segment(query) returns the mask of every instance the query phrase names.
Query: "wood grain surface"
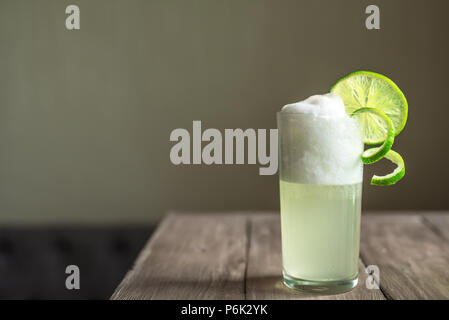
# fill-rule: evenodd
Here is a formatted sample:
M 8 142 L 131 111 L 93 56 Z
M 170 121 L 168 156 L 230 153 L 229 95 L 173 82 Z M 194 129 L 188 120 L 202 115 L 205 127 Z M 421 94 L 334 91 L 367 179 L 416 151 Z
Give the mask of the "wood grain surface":
M 169 215 L 162 223 L 138 258 L 133 269 L 126 276 L 113 295 L 112 299 L 244 299 L 244 277 L 246 265 L 247 237 L 247 231 L 246 218 L 238 215 L 220 215 L 216 216 L 208 215 Z
M 367 264 L 377 265 L 380 270 L 380 282 L 381 290 L 388 299 L 449 299 L 449 243 L 443 239 L 423 222 L 424 218 L 419 215 L 392 214 L 390 215 L 366 215 L 362 221 L 361 238 L 361 258 Z
M 281 240 L 279 214 L 258 213 L 248 214 L 237 213 L 221 214 L 172 214 L 166 217 L 139 256 L 135 264 L 113 294 L 112 299 L 310 299 L 329 299 L 333 300 L 356 299 L 371 300 L 394 299 L 449 299 L 449 213 L 421 214 L 393 213 L 383 214 L 362 214 L 362 221 L 359 272 L 359 284 L 349 293 L 334 295 L 306 294 L 286 288 L 282 281 Z M 367 265 L 376 265 L 380 271 L 380 289 L 368 289 L 365 283 L 367 276 L 365 270 Z

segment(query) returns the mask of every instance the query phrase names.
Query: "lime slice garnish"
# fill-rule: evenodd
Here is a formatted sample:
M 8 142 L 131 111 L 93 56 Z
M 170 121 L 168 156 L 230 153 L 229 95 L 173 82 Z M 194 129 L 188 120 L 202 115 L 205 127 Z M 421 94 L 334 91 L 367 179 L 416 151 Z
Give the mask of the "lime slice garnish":
M 374 108 L 380 110 L 390 118 L 393 124 L 394 131 L 394 135 L 398 135 L 406 124 L 408 111 L 408 105 L 405 96 L 395 83 L 383 75 L 367 71 L 358 71 L 349 74 L 336 82 L 332 87 L 330 91 L 340 96 L 345 104 L 346 111 L 349 115 L 361 108 Z M 372 113 L 365 113 L 359 116 L 363 130 L 362 135 L 363 142 L 370 145 L 383 143 L 388 134 L 387 133 L 388 128 L 383 125 L 383 121 L 377 116 Z
M 380 119 L 380 123 L 377 119 L 376 123 L 385 128 L 386 134 L 383 138 L 384 141 L 380 147 L 372 148 L 368 149 L 363 152 L 361 157 L 364 164 L 369 164 L 374 163 L 378 161 L 384 157 L 391 148 L 393 144 L 394 140 L 394 131 L 392 122 L 385 113 L 378 109 L 365 107 L 358 109 L 351 114 L 352 117 L 356 115 L 360 118 L 369 113 L 372 117 Z M 364 127 L 365 123 L 361 123 L 362 131 L 366 128 Z
M 405 167 L 404 162 L 401 156 L 396 152 L 390 149 L 384 157 L 397 165 L 397 166 L 393 172 L 384 176 L 380 176 L 374 175 L 371 180 L 371 184 L 379 186 L 385 186 L 394 184 L 405 176 Z
M 336 82 L 332 87 L 330 91 L 338 95 L 344 101 L 346 112 L 352 116 L 357 115 L 362 132 L 362 139 L 364 143 L 370 145 L 381 144 L 381 146 L 365 150 L 362 154 L 362 161 L 366 164 L 374 163 L 385 157 L 397 165 L 397 168 L 390 174 L 383 176 L 378 176 L 374 175 L 371 180 L 371 184 L 384 186 L 393 184 L 400 180 L 405 174 L 405 166 L 402 157 L 396 152 L 391 149 L 394 140 L 394 136 L 399 134 L 406 124 L 408 111 L 408 105 L 405 96 L 396 84 L 385 76 L 373 72 L 363 71 L 358 71 L 349 74 Z

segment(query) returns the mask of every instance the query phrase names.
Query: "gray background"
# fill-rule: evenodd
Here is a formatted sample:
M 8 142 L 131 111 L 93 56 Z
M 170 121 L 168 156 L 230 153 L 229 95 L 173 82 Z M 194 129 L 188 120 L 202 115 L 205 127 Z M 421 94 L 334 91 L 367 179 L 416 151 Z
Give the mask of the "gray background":
M 409 101 L 409 118 L 405 130 L 397 138 L 394 148 L 403 155 L 407 166 L 406 178 L 395 186 L 385 188 L 368 186 L 369 178 L 373 173 L 386 173 L 391 167 L 382 163 L 365 167 L 364 209 L 448 209 L 447 182 L 449 178 L 447 144 L 449 46 L 447 41 L 449 1 L 374 1 L 381 8 L 381 31 L 367 31 L 364 25 L 365 9 L 372 1 L 227 0 L 69 1 L 34 1 L 0 0 L 0 223 L 15 223 L 154 221 L 169 209 L 202 211 L 239 210 L 277 210 L 279 206 L 277 176 L 258 176 L 258 166 L 173 166 L 169 160 L 169 133 L 178 126 L 191 130 L 192 120 L 202 120 L 204 128 L 275 128 L 275 111 L 283 105 L 327 90 L 341 76 L 354 70 L 365 69 L 387 74 L 402 88 Z M 81 10 L 81 31 L 65 30 L 65 6 L 78 3 Z

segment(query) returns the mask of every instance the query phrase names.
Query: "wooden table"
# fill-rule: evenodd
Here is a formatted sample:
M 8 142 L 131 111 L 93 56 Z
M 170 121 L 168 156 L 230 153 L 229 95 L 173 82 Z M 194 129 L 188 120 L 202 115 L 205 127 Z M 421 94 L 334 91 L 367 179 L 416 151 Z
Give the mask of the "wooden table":
M 437 213 L 407 214 L 399 211 L 385 214 L 362 214 L 362 225 L 358 286 L 350 292 L 338 295 L 326 296 L 296 292 L 285 287 L 281 281 L 281 242 L 279 214 L 238 213 L 220 214 L 170 214 L 161 223 L 139 256 L 135 264 L 113 294 L 112 299 L 319 299 L 449 299 L 449 213 Z M 368 289 L 365 284 L 367 276 L 364 268 L 368 265 L 378 265 L 380 272 L 380 289 Z

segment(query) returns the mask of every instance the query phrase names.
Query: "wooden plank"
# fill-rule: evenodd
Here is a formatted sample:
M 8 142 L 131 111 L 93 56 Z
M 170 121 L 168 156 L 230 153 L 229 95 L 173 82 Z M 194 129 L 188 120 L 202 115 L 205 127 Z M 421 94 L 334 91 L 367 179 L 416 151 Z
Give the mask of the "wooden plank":
M 365 283 L 367 276 L 364 265 L 360 261 L 359 268 L 359 284 L 351 291 L 347 293 L 335 295 L 325 295 L 304 293 L 289 289 L 282 282 L 281 240 L 279 214 L 275 215 L 261 215 L 250 217 L 250 236 L 249 253 L 246 282 L 246 299 L 253 299 L 334 299 L 338 300 L 351 299 L 373 299 L 380 300 L 385 298 L 380 290 L 370 290 L 366 288 Z
M 162 223 L 142 252 L 137 260 L 135 265 L 115 291 L 111 299 L 244 299 L 244 279 L 246 263 L 247 238 L 246 234 L 247 226 L 247 219 L 244 215 L 169 215 Z
M 448 244 L 422 222 L 422 217 L 418 215 L 402 215 L 392 214 L 390 215 L 368 215 L 362 218 L 361 243 L 361 257 L 366 264 L 377 265 L 380 270 L 380 283 L 381 289 L 388 299 L 449 299 L 449 251 Z
M 449 241 L 449 216 L 446 212 L 442 212 L 440 213 L 435 213 L 427 214 L 423 215 L 423 222 L 436 233 L 441 237 L 446 240 Z

